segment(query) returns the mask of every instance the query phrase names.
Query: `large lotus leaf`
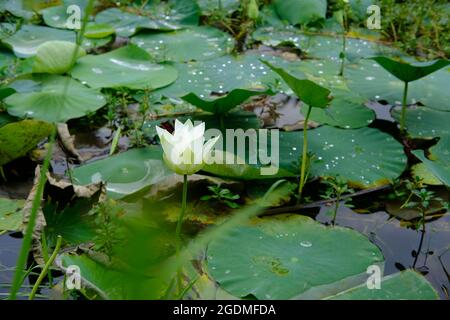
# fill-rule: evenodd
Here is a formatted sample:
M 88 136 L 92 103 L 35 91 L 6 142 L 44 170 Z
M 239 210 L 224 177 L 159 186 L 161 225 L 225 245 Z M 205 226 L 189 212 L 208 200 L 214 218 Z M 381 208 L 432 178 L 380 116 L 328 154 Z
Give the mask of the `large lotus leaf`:
M 198 61 L 212 59 L 230 53 L 233 48 L 234 42 L 231 36 L 217 29 L 209 27 L 190 27 L 190 28 L 177 31 L 160 33 L 140 33 L 132 38 L 133 43 L 146 50 L 159 61 L 174 61 L 181 62 L 194 60 Z
M 412 64 L 401 62 L 382 56 L 372 58 L 386 70 L 399 79 L 405 82 L 412 82 L 424 77 L 436 71 L 449 65 L 450 61 L 441 59 L 436 60 L 432 61 L 416 63 Z
M 95 182 L 104 181 L 109 195 L 115 198 L 119 198 L 137 191 L 143 188 L 158 182 L 167 177 L 173 174 L 170 170 L 166 168 L 162 160 L 162 149 L 158 146 L 153 146 L 143 149 L 133 149 L 123 153 L 104 159 L 93 162 L 74 169 L 72 175 L 76 184 L 86 185 Z
M 404 83 L 396 78 L 372 60 L 362 60 L 357 64 L 352 64 L 347 66 L 346 73 L 349 88 L 354 91 L 372 100 L 385 100 L 392 104 L 396 103 L 400 104 L 402 99 Z M 450 94 L 445 85 L 448 81 L 450 73 L 447 69 L 442 69 L 431 75 L 409 84 L 407 104 L 412 104 L 419 101 L 433 108 L 446 111 L 450 110 L 448 102 Z
M 131 45 L 100 55 L 89 55 L 80 59 L 71 72 L 72 76 L 86 83 L 93 88 L 117 88 L 124 87 L 132 89 L 157 89 L 169 85 L 177 79 L 178 73 L 176 69 L 170 65 L 156 64 L 150 62 L 150 57 L 148 53 L 135 46 Z
M 366 283 L 360 285 L 328 298 L 334 300 L 438 300 L 439 296 L 435 289 L 432 286 L 425 278 L 425 277 L 413 270 L 409 269 L 398 273 L 384 277 L 380 284 L 380 289 L 369 289 Z
M 383 257 L 379 249 L 360 233 L 346 228 L 325 226 L 305 216 L 294 215 L 277 218 L 264 218 L 249 226 L 240 226 L 227 233 L 217 237 L 209 244 L 207 254 L 209 272 L 220 285 L 225 290 L 238 297 L 254 296 L 258 299 L 287 299 L 296 297 L 313 295 L 317 298 L 321 298 L 325 294 L 333 294 L 362 282 L 368 266 L 383 263 Z
M 269 92 L 256 91 L 252 91 L 243 89 L 235 89 L 231 91 L 231 92 L 224 96 L 211 100 L 202 99 L 193 93 L 189 93 L 188 95 L 182 97 L 183 100 L 205 111 L 217 114 L 223 114 L 228 112 L 244 102 L 248 99 L 253 96 L 264 94 L 268 94 Z
M 117 8 L 112 8 L 105 10 L 96 15 L 95 22 L 105 24 L 112 26 L 115 30 L 117 35 L 124 37 L 128 37 L 131 36 L 141 29 L 157 30 L 166 31 L 179 29 L 179 26 L 172 23 L 169 21 L 152 19 L 148 17 L 141 16 L 126 12 L 122 11 Z
M 365 99 L 349 91 L 339 90 L 335 90 L 333 93 L 333 99 L 328 107 L 324 109 L 317 108 L 313 108 L 311 112 L 310 119 L 315 122 L 328 125 L 347 129 L 354 128 L 359 128 L 367 126 L 375 120 L 375 112 L 364 105 Z M 305 114 L 306 110 L 302 106 L 302 113 Z
M 293 76 L 281 68 L 276 67 L 265 61 L 261 61 L 280 76 L 297 96 L 305 103 L 312 107 L 319 108 L 325 108 L 329 104 L 330 100 L 329 98 L 330 92 L 329 90 L 319 85 L 312 81 L 305 79 L 300 79 Z
M 414 177 L 419 177 L 420 181 L 422 184 L 431 185 L 443 185 L 443 184 L 427 167 L 424 163 L 417 163 L 411 167 L 411 176 Z
M 23 92 L 18 92 L 5 99 L 8 113 L 18 117 L 27 117 L 52 122 L 64 122 L 70 119 L 78 118 L 84 116 L 89 112 L 95 111 L 105 105 L 106 101 L 103 95 L 96 90 L 88 88 L 77 81 L 70 78 L 57 75 L 36 75 L 32 78 L 38 85 L 33 91 Z
M 444 112 L 424 107 L 419 107 L 407 110 L 406 114 L 405 123 L 408 133 L 408 135 L 414 138 L 430 139 L 436 137 L 450 136 L 450 129 L 449 125 L 450 121 L 450 112 Z M 399 123 L 401 115 L 401 111 L 400 108 L 393 108 L 392 115 Z
M 214 98 L 210 95 L 215 92 L 221 94 L 225 93 L 234 89 L 245 89 L 254 90 L 263 89 L 270 85 L 275 83 L 279 78 L 275 73 L 270 72 L 270 69 L 259 61 L 259 58 L 263 58 L 280 66 L 288 66 L 288 62 L 278 57 L 261 55 L 249 54 L 237 57 L 225 56 L 214 59 L 201 62 L 184 63 L 175 65 L 179 73 L 179 79 L 173 84 L 156 92 L 157 93 L 167 97 L 180 97 L 193 92 L 201 98 Z
M 0 166 L 1 166 L 15 159 L 23 156 L 36 147 L 39 142 L 50 135 L 52 129 L 51 125 L 45 122 L 33 120 L 24 120 L 3 125 L 0 129 Z
M 311 176 L 329 177 L 338 175 L 345 179 L 352 185 L 363 188 L 378 186 L 389 182 L 401 175 L 405 168 L 407 160 L 403 150 L 403 146 L 392 137 L 376 129 L 365 127 L 357 129 L 341 129 L 327 126 L 323 126 L 311 131 L 308 136 L 308 149 L 314 156 L 311 171 Z M 292 170 L 298 170 L 298 167 L 291 164 L 298 162 L 302 148 L 302 132 L 297 132 L 280 133 L 280 150 L 281 166 L 287 168 L 291 166 Z
M 130 299 L 155 299 L 159 297 L 160 293 L 152 289 L 152 278 L 143 276 L 139 273 L 133 273 L 113 268 L 95 260 L 85 255 L 79 255 L 63 254 L 61 258 L 63 267 L 68 267 L 72 265 L 77 265 L 80 269 L 80 274 L 82 279 L 94 285 L 94 289 L 105 299 L 117 300 Z
M 80 18 L 83 19 L 88 0 L 63 0 L 61 5 L 51 7 L 40 11 L 41 14 L 46 25 L 55 28 L 68 29 L 67 23 L 72 20 L 70 18 L 72 14 L 71 9 L 68 14 L 68 8 L 73 5 L 80 7 L 80 14 L 81 14 Z
M 0 235 L 4 231 L 19 231 L 22 223 L 23 218 L 22 209 L 24 204 L 24 200 L 13 200 L 5 198 L 0 198 Z
M 275 28 L 272 26 L 266 26 L 256 29 L 252 35 L 252 38 L 257 41 L 259 41 L 266 45 L 271 46 L 278 46 L 278 45 L 290 43 L 303 51 L 308 42 L 309 37 L 293 26 L 289 25 L 282 28 Z
M 55 29 L 43 26 L 31 25 L 23 25 L 15 34 L 3 40 L 2 41 L 13 50 L 16 56 L 23 58 L 34 56 L 37 52 L 37 48 L 46 41 L 56 40 L 74 42 L 76 37 L 74 31 Z
M 80 198 L 75 203 L 65 207 L 60 211 L 55 204 L 48 203 L 43 207 L 43 211 L 46 221 L 45 234 L 49 244 L 54 245 L 58 235 L 62 236 L 63 240 L 73 245 L 75 245 L 90 241 L 94 238 L 95 234 L 94 216 L 87 213 L 91 207 L 90 201 L 85 198 Z
M 86 55 L 85 50 L 74 43 L 65 41 L 49 41 L 44 43 L 37 48 L 37 53 L 34 59 L 33 72 L 36 73 L 64 74 L 71 68 L 78 58 Z
M 327 6 L 327 0 L 275 0 L 274 3 L 276 11 L 281 18 L 287 20 L 292 24 L 307 24 L 315 21 L 319 19 L 325 19 Z

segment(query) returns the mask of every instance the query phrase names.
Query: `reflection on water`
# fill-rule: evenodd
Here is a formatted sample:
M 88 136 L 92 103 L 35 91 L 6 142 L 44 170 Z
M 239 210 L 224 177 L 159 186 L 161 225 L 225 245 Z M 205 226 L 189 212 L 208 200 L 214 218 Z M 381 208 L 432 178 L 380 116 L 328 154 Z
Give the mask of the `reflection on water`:
M 393 274 L 406 268 L 412 268 L 415 264 L 415 269 L 425 275 L 437 291 L 442 299 L 449 299 L 448 295 L 450 290 L 450 280 L 449 276 L 450 268 L 450 213 L 448 212 L 440 218 L 427 223 L 425 235 L 421 231 L 405 227 L 399 220 L 392 218 L 385 211 L 380 211 L 369 214 L 359 214 L 346 207 L 341 206 L 336 219 L 337 225 L 350 227 L 364 234 L 381 249 L 386 261 L 385 266 L 385 275 Z M 328 223 L 331 221 L 331 214 L 327 213 L 330 207 L 323 207 L 317 217 L 318 221 Z M 420 243 L 423 235 L 422 244 Z

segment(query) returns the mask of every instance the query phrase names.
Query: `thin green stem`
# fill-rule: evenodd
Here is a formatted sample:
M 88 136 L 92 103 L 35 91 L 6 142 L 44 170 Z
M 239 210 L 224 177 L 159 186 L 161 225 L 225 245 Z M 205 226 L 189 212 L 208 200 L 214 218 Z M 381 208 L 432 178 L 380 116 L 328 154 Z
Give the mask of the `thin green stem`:
M 407 102 L 408 86 L 408 82 L 405 82 L 402 102 L 402 107 L 400 123 L 400 131 L 403 133 L 405 129 L 405 122 L 406 114 Z
M 308 105 L 307 113 L 304 121 L 303 134 L 303 148 L 302 155 L 301 170 L 300 175 L 299 192 L 299 196 L 298 201 L 300 202 L 302 195 L 304 185 L 306 181 L 306 171 L 308 146 L 307 142 L 307 138 L 308 122 L 312 108 L 312 107 Z
M 188 177 L 185 173 L 185 175 L 183 175 L 183 186 L 182 199 L 182 203 L 181 212 L 177 223 L 176 230 L 176 235 L 178 240 L 181 241 L 181 229 L 186 209 L 187 203 L 187 195 L 188 181 Z
M 15 300 L 19 289 L 23 281 L 23 274 L 32 239 L 32 235 L 35 225 L 38 208 L 39 208 L 44 187 L 47 180 L 47 173 L 50 162 L 52 156 L 52 152 L 56 137 L 56 126 L 54 126 L 50 138 L 49 147 L 41 170 L 38 184 L 35 196 L 33 200 L 28 223 L 25 231 L 19 256 L 16 264 L 16 268 L 12 283 L 9 299 L 11 300 Z
M 339 208 L 340 198 L 341 194 L 339 193 L 338 192 L 336 200 L 333 214 L 332 224 L 334 227 L 336 219 L 338 210 Z
M 29 300 L 33 300 L 38 289 L 41 283 L 45 276 L 48 272 L 60 249 L 61 248 L 62 238 L 61 236 L 58 236 L 56 245 L 54 250 L 48 261 L 46 263 L 37 280 L 34 285 L 29 297 Z

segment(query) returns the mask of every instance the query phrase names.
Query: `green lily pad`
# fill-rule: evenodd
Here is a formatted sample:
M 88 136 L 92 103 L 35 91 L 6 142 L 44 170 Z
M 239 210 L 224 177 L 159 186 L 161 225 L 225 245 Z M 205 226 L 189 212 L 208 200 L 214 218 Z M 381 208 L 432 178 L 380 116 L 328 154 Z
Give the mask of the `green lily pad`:
M 10 123 L 0 127 L 0 166 L 1 166 L 13 160 L 26 155 L 30 151 L 35 148 L 38 143 L 48 136 L 49 136 L 52 130 L 52 126 L 48 123 L 34 120 L 24 120 L 16 122 Z
M 290 63 L 278 57 L 252 54 L 248 54 L 236 57 L 225 56 L 214 59 L 201 62 L 197 62 L 178 64 L 174 65 L 179 73 L 179 77 L 177 81 L 171 85 L 154 93 L 171 98 L 177 98 L 193 92 L 201 98 L 213 98 L 210 94 L 215 93 L 223 94 L 234 89 L 260 90 L 267 88 L 269 84 L 274 84 L 279 77 L 274 73 L 270 72 L 269 68 L 260 62 L 258 58 L 263 58 L 280 66 L 284 66 Z
M 43 26 L 31 25 L 24 25 L 13 35 L 1 41 L 12 49 L 17 57 L 24 58 L 30 57 L 36 55 L 38 47 L 45 42 L 55 40 L 75 42 L 76 35 L 73 31 L 56 29 Z
M 450 123 L 450 113 L 436 110 L 424 107 L 419 107 L 415 108 L 411 108 L 406 112 L 405 123 L 409 136 L 413 138 L 430 139 L 436 137 L 450 136 L 450 128 L 448 124 Z M 391 114 L 399 123 L 401 115 L 401 110 L 398 108 L 393 108 Z
M 429 282 L 420 274 L 413 270 L 409 269 L 398 273 L 384 277 L 380 284 L 380 289 L 374 289 L 370 290 L 365 283 L 333 296 L 326 299 L 335 300 L 439 300 L 439 295 Z
M 34 73 L 40 73 L 63 74 L 67 72 L 71 68 L 78 58 L 86 55 L 85 50 L 79 47 L 74 43 L 65 41 L 49 41 L 44 43 L 37 48 L 37 53 L 34 59 L 33 70 Z M 76 51 L 76 56 L 73 55 Z
M 22 18 L 26 21 L 32 20 L 36 18 L 37 14 L 36 10 L 34 9 L 34 5 L 33 1 L 20 0 L 16 0 L 14 1 L 3 1 L 0 5 L 0 12 L 7 11 L 14 15 L 14 16 Z
M 199 61 L 212 59 L 230 53 L 234 46 L 234 42 L 231 36 L 217 29 L 209 27 L 192 27 L 178 31 L 159 33 L 140 33 L 132 38 L 132 42 L 138 46 L 146 50 L 159 61 L 172 61 L 181 62 L 194 60 Z
M 327 8 L 327 0 L 275 0 L 274 3 L 275 10 L 282 19 L 287 20 L 292 24 L 307 24 L 316 21 L 320 19 L 325 19 Z
M 169 85 L 177 79 L 178 73 L 176 69 L 168 65 L 150 63 L 150 55 L 142 49 L 132 45 L 129 45 L 101 55 L 89 55 L 80 59 L 71 72 L 72 76 L 86 83 L 93 88 L 117 88 L 124 87 L 132 89 L 157 89 Z
M 57 6 L 50 7 L 42 10 L 40 12 L 46 25 L 55 28 L 65 29 L 69 29 L 67 25 L 68 20 L 71 16 L 71 11 L 67 12 L 69 7 L 70 6 L 75 5 L 80 8 L 80 15 L 81 13 L 80 19 L 84 19 L 83 18 L 88 1 L 89 0 L 63 0 L 61 5 Z
M 401 62 L 382 56 L 374 57 L 372 59 L 382 66 L 386 70 L 397 78 L 405 82 L 412 82 L 422 78 L 436 71 L 449 65 L 450 61 L 441 59 L 436 60 L 432 61 L 416 63 L 412 64 Z
M 359 128 L 367 126 L 375 120 L 375 112 L 364 105 L 366 101 L 364 98 L 349 91 L 339 90 L 341 91 L 334 90 L 333 93 L 334 98 L 331 102 L 328 108 L 323 109 L 317 108 L 313 108 L 311 112 L 310 119 L 315 122 L 332 126 L 348 129 Z M 306 110 L 302 108 L 302 113 L 305 114 Z
M 73 245 L 77 245 L 83 243 L 91 241 L 95 236 L 94 216 L 87 214 L 91 206 L 88 199 L 78 199 L 73 205 L 64 207 L 63 211 L 59 211 L 56 204 L 47 204 L 43 207 L 43 211 L 46 221 L 45 234 L 49 245 L 54 245 L 58 235 L 62 236 L 63 240 Z
M 24 200 L 13 200 L 5 198 L 0 198 L 0 233 L 4 231 L 19 231 L 21 226 L 23 217 L 21 208 L 22 209 L 25 202 Z
M 240 226 L 214 240 L 209 244 L 207 254 L 209 272 L 223 289 L 238 297 L 254 296 L 258 299 L 287 299 L 311 294 L 315 289 L 320 287 L 327 293 L 342 291 L 342 287 L 347 288 L 351 287 L 350 283 L 357 284 L 369 265 L 383 263 L 383 257 L 379 249 L 361 234 L 350 229 L 339 227 L 327 227 L 307 217 L 294 215 L 280 218 L 264 218 L 259 220 L 251 226 Z M 318 291 L 316 299 L 325 293 Z M 350 245 L 353 250 L 348 250 Z
M 421 183 L 429 185 L 442 185 L 442 182 L 431 172 L 430 171 L 424 163 L 417 163 L 411 167 L 411 175 L 414 177 L 418 177 L 421 181 Z
M 445 185 L 450 186 L 450 164 L 447 162 L 440 161 L 438 160 L 432 161 L 426 158 L 423 152 L 422 152 L 418 150 L 412 152 L 416 157 L 422 161 L 425 165 L 433 174 L 435 176 L 445 184 Z
M 387 183 L 400 176 L 406 167 L 407 158 L 403 151 L 403 146 L 392 137 L 376 129 L 365 127 L 357 129 L 341 129 L 328 126 L 324 126 L 309 131 L 308 140 L 309 151 L 314 154 L 311 170 L 311 177 L 321 177 L 340 176 L 347 180 L 351 185 L 362 188 L 376 187 Z M 298 167 L 292 163 L 298 163 L 302 148 L 302 132 L 281 132 L 280 137 L 280 163 L 282 168 L 290 169 L 294 172 L 298 173 Z
M 126 12 L 122 11 L 117 8 L 111 8 L 101 12 L 96 15 L 95 21 L 96 23 L 107 24 L 114 28 L 117 35 L 124 37 L 128 37 L 133 35 L 139 30 L 143 29 L 167 31 L 179 29 L 180 27 L 177 25 L 165 20 L 156 20 Z
M 34 75 L 31 80 L 38 85 L 32 91 L 24 92 L 18 92 L 5 99 L 8 113 L 18 117 L 27 117 L 52 122 L 64 122 L 70 119 L 81 117 L 102 107 L 106 102 L 104 96 L 97 91 L 86 87 L 77 81 L 70 78 L 57 75 Z
M 251 97 L 256 95 L 267 94 L 268 92 L 257 91 L 253 91 L 242 89 L 235 89 L 226 95 L 213 100 L 208 100 L 202 99 L 193 93 L 189 93 L 187 96 L 180 97 L 185 101 L 205 111 L 217 114 L 224 114 L 241 104 Z
M 372 100 L 384 100 L 392 104 L 400 104 L 402 99 L 404 83 L 396 78 L 376 63 L 370 60 L 361 60 L 358 64 L 354 64 L 346 66 L 346 76 L 349 88 L 354 91 Z M 409 84 L 407 104 L 413 104 L 419 101 L 426 105 L 435 109 L 446 111 L 450 110 L 448 103 L 450 94 L 445 85 L 449 79 L 450 73 L 447 69 L 442 69 L 417 81 L 413 82 Z
M 102 181 L 106 182 L 106 190 L 111 197 L 120 198 L 126 195 L 134 193 L 167 177 L 173 174 L 170 170 L 166 168 L 162 160 L 162 149 L 158 146 L 153 146 L 142 149 L 133 149 L 123 153 L 78 167 L 73 170 L 72 176 L 76 184 L 85 185 Z

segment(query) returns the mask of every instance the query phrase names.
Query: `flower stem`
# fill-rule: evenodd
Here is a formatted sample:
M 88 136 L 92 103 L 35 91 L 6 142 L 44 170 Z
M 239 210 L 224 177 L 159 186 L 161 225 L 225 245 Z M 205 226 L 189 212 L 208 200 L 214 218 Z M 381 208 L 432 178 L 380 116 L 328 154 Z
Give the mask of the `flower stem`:
M 187 175 L 183 175 L 183 184 L 182 203 L 181 212 L 177 223 L 176 230 L 176 235 L 178 240 L 181 241 L 181 229 L 184 216 L 186 210 L 187 202 L 187 190 L 188 184 Z
M 400 123 L 400 130 L 403 134 L 405 127 L 405 122 L 406 112 L 407 102 L 408 86 L 408 82 L 405 82 L 403 95 L 402 106 L 401 116 Z
M 29 296 L 29 300 L 33 300 L 38 289 L 41 283 L 45 276 L 49 271 L 50 267 L 55 259 L 60 249 L 62 241 L 62 237 L 58 235 L 57 240 L 57 242 L 54 250 L 52 254 L 46 263 L 37 280 L 35 283 Z
M 302 154 L 301 171 L 300 175 L 299 192 L 299 196 L 298 201 L 300 202 L 302 195 L 303 188 L 306 181 L 306 175 L 307 155 L 308 147 L 307 142 L 307 138 L 308 122 L 309 118 L 312 108 L 308 104 L 308 108 L 306 116 L 304 121 L 303 134 L 303 150 Z

